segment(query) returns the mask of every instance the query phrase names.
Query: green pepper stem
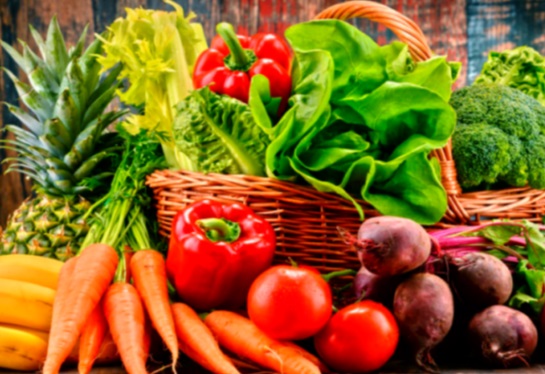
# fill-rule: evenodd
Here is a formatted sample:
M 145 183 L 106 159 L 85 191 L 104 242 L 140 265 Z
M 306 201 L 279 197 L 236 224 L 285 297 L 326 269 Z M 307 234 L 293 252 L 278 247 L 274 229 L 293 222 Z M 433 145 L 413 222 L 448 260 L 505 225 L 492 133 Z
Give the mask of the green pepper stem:
M 216 30 L 223 40 L 227 46 L 229 50 L 232 57 L 234 63 L 240 66 L 247 65 L 249 61 L 243 48 L 240 43 L 232 25 L 226 22 L 222 22 L 217 25 Z
M 204 231 L 207 237 L 210 241 L 215 242 L 221 241 L 230 243 L 236 241 L 239 237 L 241 233 L 241 229 L 239 224 L 235 222 L 230 221 L 223 218 L 208 218 L 204 219 L 196 220 L 196 225 Z
M 230 54 L 226 57 L 225 62 L 226 65 L 229 69 L 234 70 L 247 71 L 255 61 L 256 57 L 254 52 L 243 48 L 238 38 L 232 25 L 226 22 L 222 22 L 217 25 L 216 30 L 225 43 L 229 50 Z
M 348 275 L 355 275 L 358 273 L 354 270 L 350 269 L 346 269 L 344 270 L 343 270 L 331 272 L 327 274 L 322 275 L 322 278 L 327 282 L 329 282 L 332 278 L 337 277 Z

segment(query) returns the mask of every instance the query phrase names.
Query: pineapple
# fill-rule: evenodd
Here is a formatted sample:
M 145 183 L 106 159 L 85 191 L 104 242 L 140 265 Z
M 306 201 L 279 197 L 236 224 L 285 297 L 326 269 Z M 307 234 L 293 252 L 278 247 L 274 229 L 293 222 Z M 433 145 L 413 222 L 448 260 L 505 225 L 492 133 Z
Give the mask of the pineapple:
M 11 216 L 2 235 L 0 243 L 0 254 L 15 253 L 26 253 L 66 260 L 75 254 L 88 231 L 86 215 L 91 206 L 89 199 L 104 185 L 108 183 L 113 173 L 106 170 L 120 149 L 116 134 L 108 131 L 107 127 L 125 113 L 118 111 L 104 112 L 115 96 L 120 69 L 113 69 L 101 79 L 100 66 L 96 59 L 102 48 L 101 41 L 97 39 L 84 51 L 86 29 L 75 46 L 68 51 L 55 16 L 50 23 L 45 42 L 36 30 L 31 27 L 31 33 L 41 53 L 42 59 L 22 42 L 22 54 L 6 43 L 2 42 L 4 48 L 26 74 L 30 84 L 23 83 L 12 73 L 7 71 L 28 111 L 16 106 L 6 105 L 12 114 L 25 125 L 25 129 L 18 126 L 6 126 L 15 136 L 15 140 L 8 140 L 1 146 L 18 151 L 18 156 L 7 160 L 12 162 L 7 171 L 17 171 L 32 179 L 35 192 L 35 197 L 24 202 Z

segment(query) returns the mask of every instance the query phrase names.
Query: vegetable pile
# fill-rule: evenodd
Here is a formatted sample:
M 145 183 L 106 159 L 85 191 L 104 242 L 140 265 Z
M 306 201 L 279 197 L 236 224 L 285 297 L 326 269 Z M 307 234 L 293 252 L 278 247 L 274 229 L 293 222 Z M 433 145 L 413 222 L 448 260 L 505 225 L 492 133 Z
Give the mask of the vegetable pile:
M 3 46 L 28 75 L 29 86 L 10 74 L 27 108 L 8 107 L 28 128 L 8 127 L 17 138 L 0 145 L 20 152 L 11 167 L 33 178 L 38 195 L 17 209 L 1 242 L 0 257 L 0 366 L 20 370 L 39 370 L 52 374 L 76 362 L 80 373 L 89 373 L 96 363 L 122 363 L 128 373 L 147 373 L 155 362 L 167 364 L 160 370 L 182 371 L 189 362 L 215 373 L 274 371 L 287 374 L 362 373 L 378 370 L 409 354 L 420 370 L 437 371 L 454 345 L 464 357 L 491 367 L 531 366 L 545 328 L 545 226 L 525 221 L 491 221 L 479 226 L 459 226 L 432 231 L 423 227 L 440 221 L 448 206 L 439 163 L 431 154 L 453 138 L 453 153 L 462 187 L 467 190 L 511 186 L 545 188 L 545 115 L 541 56 L 526 47 L 503 53 L 492 53 L 476 84 L 450 93 L 461 66 L 439 55 L 421 63 L 412 59 L 407 45 L 397 42 L 380 46 L 348 23 L 332 19 L 295 24 L 282 34 L 236 35 L 233 26 L 221 22 L 209 49 L 200 25 L 176 3 L 166 0 L 175 10 L 127 9 L 127 15 L 116 20 L 84 50 L 85 32 L 75 47 L 67 48 L 54 18 L 45 39 L 30 29 L 43 57 L 39 58 L 24 42 L 22 54 L 4 42 Z M 354 203 L 364 220 L 356 234 L 338 226 L 339 235 L 360 268 L 322 274 L 297 252 L 289 264 L 274 263 L 278 238 L 269 216 L 256 215 L 251 204 L 227 203 L 212 196 L 189 203 L 172 217 L 170 241 L 162 243 L 145 178 L 163 167 L 197 172 L 251 175 L 295 182 L 340 195 Z M 382 216 L 364 217 L 359 198 L 372 205 Z M 106 112 L 117 97 L 125 109 Z
M 349 24 L 335 20 L 322 20 L 293 25 L 285 33 L 294 51 L 293 95 L 290 99 L 290 107 L 271 131 L 272 140 L 266 152 L 266 167 L 268 176 L 285 180 L 302 179 L 320 191 L 333 192 L 353 201 L 353 196 L 361 197 L 383 214 L 403 216 L 424 224 L 436 223 L 446 211 L 446 194 L 441 184 L 439 166 L 435 159 L 428 158 L 430 151 L 444 146 L 454 130 L 456 115 L 448 103 L 452 86 L 460 65 L 448 63 L 444 57 L 435 57 L 425 62 L 417 63 L 411 59 L 406 45 L 397 42 L 381 47 L 364 34 Z M 253 80 L 256 95 L 250 94 L 250 106 L 258 122 L 262 122 L 262 127 L 270 127 L 270 120 L 264 115 L 263 104 L 258 94 L 262 80 Z

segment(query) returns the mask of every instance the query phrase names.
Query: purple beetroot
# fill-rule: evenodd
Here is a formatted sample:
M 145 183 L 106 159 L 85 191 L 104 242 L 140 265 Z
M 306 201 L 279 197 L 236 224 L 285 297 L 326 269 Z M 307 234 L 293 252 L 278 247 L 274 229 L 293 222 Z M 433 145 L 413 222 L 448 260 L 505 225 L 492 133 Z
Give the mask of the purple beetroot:
M 354 292 L 357 299 L 369 299 L 383 303 L 390 304 L 397 286 L 398 286 L 402 279 L 402 276 L 394 276 L 390 277 L 384 276 L 380 276 L 371 272 L 362 266 L 356 275 L 353 282 L 354 286 Z
M 471 252 L 463 255 L 449 258 L 449 263 L 453 266 L 451 274 L 452 284 L 456 294 L 457 294 L 467 307 L 474 309 L 481 309 L 492 305 L 503 304 L 508 301 L 513 289 L 513 281 L 511 273 L 507 265 L 497 258 L 489 254 L 481 252 Z
M 400 284 L 396 290 L 394 297 L 393 311 L 399 326 L 402 337 L 414 351 L 416 361 L 421 368 L 428 370 L 436 370 L 436 365 L 430 353 L 433 348 L 444 339 L 453 324 L 454 312 L 454 302 L 452 293 L 447 283 L 442 279 L 435 275 L 427 273 L 416 273 Z
M 474 351 L 487 361 L 497 366 L 509 367 L 525 365 L 529 366 L 528 361 L 537 346 L 538 333 L 535 326 L 528 316 L 521 312 L 503 305 L 494 305 L 482 311 L 474 316 L 470 322 L 469 327 L 469 332 L 470 342 Z
M 425 263 L 431 253 L 431 241 L 429 235 L 422 226 L 409 219 L 387 216 L 380 216 L 365 220 L 359 229 L 357 238 L 351 241 L 358 251 L 358 256 L 361 262 L 370 272 L 382 276 L 392 276 L 402 274 L 415 269 Z

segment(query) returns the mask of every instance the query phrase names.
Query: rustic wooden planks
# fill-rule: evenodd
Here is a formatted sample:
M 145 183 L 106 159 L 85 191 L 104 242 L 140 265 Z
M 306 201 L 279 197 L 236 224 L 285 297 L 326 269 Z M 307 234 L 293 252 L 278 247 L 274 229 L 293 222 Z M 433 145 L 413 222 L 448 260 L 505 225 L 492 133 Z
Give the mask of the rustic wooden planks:
M 532 45 L 545 54 L 545 34 L 543 26 L 545 19 L 545 0 L 379 0 L 408 16 L 420 25 L 434 51 L 465 64 L 457 86 L 472 81 L 479 72 L 488 52 L 493 49 L 500 50 L 522 44 Z M 157 9 L 171 9 L 163 0 L 0 0 L 0 34 L 3 40 L 15 46 L 18 38 L 31 43 L 27 24 L 31 24 L 43 34 L 52 15 L 56 14 L 68 41 L 72 44 L 87 23 L 90 27 L 89 40 L 93 32 L 100 32 L 117 17 L 124 15 L 124 8 L 141 6 Z M 215 24 L 221 21 L 231 22 L 242 32 L 253 33 L 257 31 L 282 32 L 292 24 L 309 20 L 326 7 L 339 2 L 338 0 L 175 0 L 187 11 L 193 11 L 202 24 L 209 39 L 215 34 Z M 30 192 L 30 184 L 17 174 L 0 175 L 0 227 L 4 224 L 8 215 Z M 358 20 L 353 23 L 374 38 L 380 45 L 392 40 L 396 37 L 383 26 L 363 20 Z M 0 74 L 0 100 L 12 103 L 17 103 L 17 97 L 13 86 L 4 74 Z M 4 108 L 0 107 L 1 126 L 17 122 Z M 11 70 L 16 69 L 13 61 L 0 50 L 0 64 Z M 14 155 L 8 151 L 0 151 L 0 160 Z M 7 135 L 3 132 L 0 136 L 4 139 Z

